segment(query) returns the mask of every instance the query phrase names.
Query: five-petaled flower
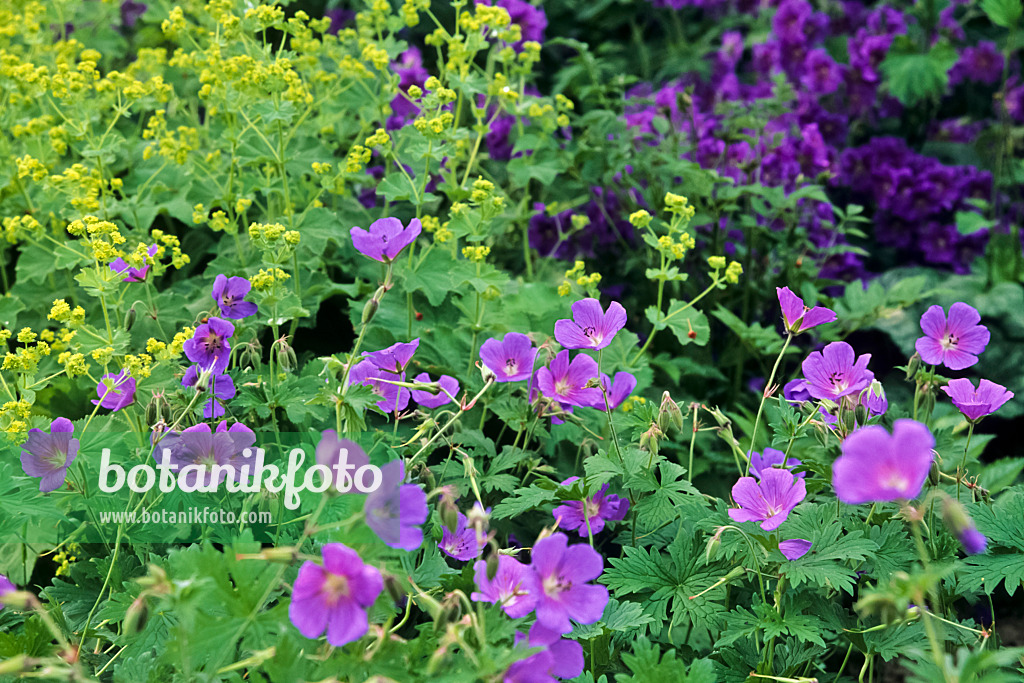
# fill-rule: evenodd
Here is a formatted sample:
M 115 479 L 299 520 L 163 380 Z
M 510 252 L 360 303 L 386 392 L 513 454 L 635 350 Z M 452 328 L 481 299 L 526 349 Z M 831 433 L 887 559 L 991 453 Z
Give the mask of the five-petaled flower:
M 226 412 L 222 403 L 236 396 L 236 388 L 230 375 L 224 374 L 213 374 L 207 379 L 208 384 L 205 390 L 209 393 L 209 399 L 203 402 L 202 408 L 204 419 L 211 419 L 223 416 Z M 199 383 L 200 371 L 198 366 L 192 365 L 187 370 L 181 382 L 183 387 L 194 387 Z
M 969 378 L 952 379 L 941 389 L 951 398 L 952 402 L 969 421 L 976 423 L 986 416 L 992 413 L 1012 398 L 1014 394 L 1002 386 L 986 379 L 981 379 L 976 390 Z
M 442 538 L 438 545 L 439 549 L 447 555 L 457 560 L 466 561 L 476 558 L 486 544 L 486 536 L 478 533 L 475 528 L 468 526 L 467 517 L 460 512 L 457 516 L 457 525 L 454 531 L 443 526 Z
M 769 467 L 760 472 L 760 483 L 752 477 L 741 477 L 732 488 L 732 498 L 741 507 L 728 509 L 728 514 L 735 522 L 759 521 L 762 529 L 769 531 L 776 529 L 786 520 L 789 514 L 806 496 L 806 485 L 804 480 L 796 477 L 787 469 Z
M 593 623 L 600 619 L 609 599 L 608 589 L 602 585 L 592 585 L 587 582 L 599 577 L 603 570 L 603 559 L 601 554 L 586 544 L 567 545 L 568 537 L 562 533 L 556 533 L 535 543 L 532 552 L 531 567 L 533 571 L 528 574 L 528 591 L 537 597 L 536 613 L 538 622 L 548 629 L 564 635 L 572 630 L 570 618 L 582 624 Z
M 855 431 L 842 442 L 842 455 L 832 464 L 833 486 L 840 500 L 849 504 L 909 500 L 918 496 L 929 473 L 933 458 L 934 437 L 924 424 L 908 419 L 895 420 L 891 436 L 884 427 L 877 425 L 868 426 Z
M 427 390 L 411 390 L 411 397 L 421 406 L 432 409 L 445 405 L 452 401 L 453 397 L 457 397 L 460 390 L 460 385 L 457 379 L 448 375 L 442 375 L 436 382 L 442 390 L 434 394 Z M 415 377 L 415 382 L 425 384 L 433 383 L 427 373 L 421 373 Z
M 211 295 L 218 306 L 223 317 L 231 319 L 241 319 L 253 315 L 257 312 L 257 304 L 243 300 L 252 287 L 251 283 L 247 278 L 235 276 L 229 278 L 222 274 L 218 274 L 215 279 Z
M 22 446 L 21 462 L 23 469 L 28 476 L 41 478 L 39 489 L 42 493 L 57 490 L 65 481 L 67 468 L 76 457 L 79 449 L 79 441 L 73 437 L 74 426 L 68 418 L 58 417 L 51 422 L 49 435 L 37 428 L 30 429 L 26 442 Z
M 609 484 L 604 484 L 601 489 L 583 501 L 567 501 L 553 510 L 554 517 L 560 520 L 559 526 L 567 531 L 576 530 L 580 536 L 585 538 L 591 534 L 595 535 L 603 530 L 607 521 L 619 521 L 624 519 L 629 509 L 629 501 L 614 494 L 607 494 Z M 571 477 L 561 483 L 568 487 L 580 478 Z
M 408 226 L 403 226 L 400 220 L 390 217 L 379 219 L 371 224 L 369 230 L 358 227 L 351 228 L 350 233 L 353 244 L 358 251 L 369 258 L 385 263 L 393 261 L 401 251 L 418 237 L 422 229 L 420 219 L 413 219 Z
M 480 356 L 485 366 L 495 374 L 497 382 L 508 382 L 525 380 L 530 378 L 533 371 L 533 367 L 537 351 L 533 346 L 528 336 L 522 333 L 508 332 L 501 342 L 494 337 L 485 341 L 480 347 Z
M 562 403 L 575 406 L 591 406 L 599 404 L 603 406 L 603 397 L 601 389 L 587 384 L 598 379 L 598 366 L 596 361 L 588 355 L 579 354 L 569 362 L 569 350 L 563 350 L 556 355 L 548 367 L 541 367 L 537 373 L 537 386 L 543 395 Z
M 777 295 L 787 330 L 795 335 L 819 325 L 836 321 L 837 317 L 836 313 L 830 309 L 818 306 L 811 308 L 805 306 L 803 300 L 795 294 L 787 287 L 777 288 Z
M 228 340 L 235 333 L 233 324 L 216 317 L 210 317 L 207 322 L 199 325 L 196 329 L 193 337 L 184 343 L 183 349 L 187 358 L 205 369 L 212 368 L 214 373 L 220 373 L 226 370 L 230 357 L 230 345 Z
M 530 592 L 527 579 L 532 570 L 510 555 L 498 555 L 498 567 L 493 579 L 487 579 L 487 562 L 481 559 L 474 564 L 474 581 L 477 590 L 470 595 L 471 599 L 480 602 L 488 602 L 499 605 L 510 618 L 519 618 L 527 615 L 535 608 L 537 597 Z
M 760 479 L 763 471 L 772 468 L 780 468 L 791 469 L 802 464 L 800 460 L 795 458 L 787 458 L 783 452 L 773 448 L 766 447 L 762 453 L 750 452 L 750 460 L 749 473 Z M 801 472 L 796 474 L 797 477 L 804 478 L 806 473 Z
M 833 342 L 824 347 L 823 351 L 810 353 L 803 362 L 802 369 L 807 380 L 806 389 L 813 398 L 836 401 L 843 396 L 858 394 L 870 385 L 874 378 L 873 373 L 866 368 L 872 354 L 864 354 L 856 358 L 852 346 L 845 342 Z
M 634 375 L 625 371 L 615 373 L 614 379 L 610 380 L 607 374 L 602 373 L 600 383 L 604 390 L 589 407 L 602 411 L 606 410 L 605 395 L 607 395 L 607 409 L 614 410 L 622 404 L 630 395 L 636 387 L 637 381 Z
M 327 643 L 337 648 L 362 637 L 368 630 L 367 609 L 372 606 L 383 589 L 383 578 L 377 569 L 364 563 L 356 551 L 340 543 L 331 543 L 322 547 L 323 567 L 309 560 L 301 566 L 293 587 L 288 616 L 300 633 L 308 638 L 317 638 L 327 629 Z
M 221 483 L 230 476 L 231 481 L 245 483 L 243 468 L 250 462 L 253 452 L 250 448 L 256 441 L 255 433 L 242 423 L 235 422 L 229 428 L 226 421 L 221 421 L 213 431 L 207 423 L 201 423 L 185 429 L 179 433 L 168 433 L 159 443 L 153 454 L 155 460 L 162 463 L 164 450 L 168 450 L 168 461 L 174 471 L 182 468 L 184 482 L 187 486 L 206 487 Z
M 366 523 L 388 547 L 410 551 L 418 549 L 423 541 L 423 533 L 420 527 L 426 520 L 429 514 L 426 494 L 419 485 L 402 483 L 405 476 L 404 461 L 399 459 L 388 463 L 381 468 L 381 485 L 367 496 L 364 506 Z
M 963 302 L 956 302 L 950 307 L 948 319 L 940 305 L 932 305 L 921 317 L 920 324 L 925 336 L 916 340 L 915 347 L 924 363 L 935 365 L 941 364 L 953 370 L 960 370 L 971 366 L 978 362 L 978 354 L 983 352 L 990 339 L 990 333 L 985 326 L 978 324 L 981 318 L 977 310 Z
M 573 318 L 557 320 L 554 327 L 555 339 L 566 349 L 603 349 L 609 345 L 619 330 L 624 327 L 627 317 L 624 307 L 618 302 L 610 302 L 606 313 L 597 299 L 587 298 L 575 302 L 572 306 Z
M 92 405 L 98 405 L 106 409 L 117 411 L 133 403 L 136 390 L 136 380 L 129 375 L 127 369 L 123 369 L 120 373 L 108 373 L 103 376 L 97 386 L 97 393 L 99 400 L 92 400 Z

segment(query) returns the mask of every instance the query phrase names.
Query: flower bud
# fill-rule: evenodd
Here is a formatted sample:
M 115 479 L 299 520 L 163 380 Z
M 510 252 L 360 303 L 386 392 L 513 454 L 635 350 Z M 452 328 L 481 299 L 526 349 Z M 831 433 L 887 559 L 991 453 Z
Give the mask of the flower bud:
M 417 476 L 418 480 L 423 483 L 427 491 L 432 491 L 436 486 L 436 480 L 431 470 L 425 464 L 421 464 Z
M 132 602 L 126 612 L 123 624 L 123 632 L 128 635 L 135 635 L 143 630 L 148 619 L 148 608 L 145 597 L 141 595 Z
M 919 354 L 915 353 L 908 362 L 906 375 L 906 379 L 909 381 L 915 377 L 920 366 L 920 358 Z
M 384 587 L 392 601 L 401 609 L 405 607 L 408 596 L 397 577 L 390 574 L 385 574 L 383 578 Z
M 868 409 L 862 404 L 858 404 L 854 410 L 854 417 L 856 425 L 865 425 L 869 417 Z
M 938 486 L 940 479 L 940 470 L 938 462 L 935 460 L 933 460 L 930 467 L 928 478 L 928 484 L 931 486 Z
M 367 301 L 362 312 L 361 321 L 363 325 L 368 324 L 373 318 L 379 307 L 379 300 L 375 298 L 372 298 Z
M 27 656 L 23 654 L 18 654 L 0 663 L 0 675 L 5 674 L 14 674 L 28 671 L 35 668 L 39 660 Z
M 985 552 L 987 544 L 987 538 L 978 531 L 973 521 L 962 504 L 955 500 L 947 497 L 943 503 L 943 518 L 951 533 L 957 537 L 967 554 L 980 554 Z
M 441 602 L 441 608 L 435 622 L 435 632 L 441 631 L 450 623 L 456 622 L 460 619 L 462 606 L 457 593 L 452 592 L 447 594 Z
M 656 423 L 652 423 L 649 429 L 641 435 L 639 443 L 641 449 L 645 450 L 656 456 L 659 451 L 659 438 L 665 435 Z
M 670 425 L 674 427 L 681 432 L 683 428 L 683 415 L 680 408 L 672 399 L 668 391 L 663 392 L 661 404 L 659 411 L 658 422 L 659 426 L 663 432 L 667 432 Z
M 451 532 L 455 534 L 458 524 L 458 508 L 449 500 L 443 498 L 439 505 L 440 514 L 443 525 Z
M 721 537 L 725 529 L 724 527 L 719 527 L 714 535 L 707 541 L 705 552 L 705 563 L 709 565 L 717 553 L 721 545 Z
M 293 348 L 283 339 L 279 341 L 277 358 L 280 366 L 285 372 L 290 372 L 297 367 L 297 358 Z
M 499 568 L 499 554 L 495 553 L 491 553 L 486 561 L 487 581 L 493 581 Z
M 134 303 L 126 314 L 123 323 L 123 327 L 126 332 L 130 331 L 135 322 L 137 317 L 137 314 Z

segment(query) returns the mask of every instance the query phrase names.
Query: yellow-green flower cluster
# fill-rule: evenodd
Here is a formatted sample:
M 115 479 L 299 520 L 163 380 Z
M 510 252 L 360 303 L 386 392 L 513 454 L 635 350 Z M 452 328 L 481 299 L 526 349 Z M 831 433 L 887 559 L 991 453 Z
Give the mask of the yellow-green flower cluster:
M 270 269 L 260 269 L 259 272 L 251 277 L 250 281 L 254 290 L 259 291 L 265 291 L 269 290 L 277 283 L 281 283 L 290 278 L 290 275 L 279 268 L 274 268 Z
M 490 247 L 486 246 L 467 246 L 462 249 L 462 255 L 470 261 L 478 263 L 484 261 L 491 251 Z
M 568 296 L 572 291 L 572 284 L 574 283 L 588 291 L 593 292 L 602 278 L 601 273 L 595 272 L 588 275 L 585 271 L 585 263 L 581 260 L 576 260 L 573 268 L 564 272 L 564 279 L 558 289 L 559 296 Z

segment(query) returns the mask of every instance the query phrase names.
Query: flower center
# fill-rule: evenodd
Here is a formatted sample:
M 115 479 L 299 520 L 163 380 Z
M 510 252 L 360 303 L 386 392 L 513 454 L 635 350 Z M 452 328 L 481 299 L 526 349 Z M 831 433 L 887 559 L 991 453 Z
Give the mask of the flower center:
M 568 381 L 564 379 L 555 382 L 555 393 L 558 395 L 563 396 L 567 395 L 571 387 Z
M 205 340 L 205 345 L 210 353 L 215 353 L 221 349 L 222 345 L 222 340 L 217 334 L 209 334 Z
M 942 339 L 941 344 L 944 350 L 953 350 L 957 348 L 959 342 L 959 338 L 950 333 L 946 333 L 948 334 Z
M 584 506 L 587 518 L 593 518 L 599 516 L 600 510 L 600 505 L 595 499 L 591 498 L 586 501 Z
M 883 485 L 887 488 L 901 491 L 906 489 L 909 484 L 908 480 L 898 472 L 891 471 L 886 474 L 883 480 Z
M 582 333 L 595 343 L 600 343 L 602 337 L 597 333 L 597 329 L 592 326 L 582 328 Z
M 544 579 L 542 583 L 542 587 L 546 595 L 555 599 L 562 592 L 569 590 L 572 586 L 572 582 L 557 574 L 552 574 Z
M 327 572 L 325 578 L 321 591 L 327 604 L 332 607 L 336 605 L 343 599 L 350 595 L 350 590 L 348 577 Z
M 513 375 L 517 374 L 518 370 L 518 364 L 517 360 L 513 358 L 506 359 L 505 367 L 506 366 L 505 370 L 507 375 Z
M 829 376 L 828 381 L 832 387 L 834 392 L 838 393 L 846 390 L 848 386 L 848 381 L 844 373 L 840 372 L 834 372 Z

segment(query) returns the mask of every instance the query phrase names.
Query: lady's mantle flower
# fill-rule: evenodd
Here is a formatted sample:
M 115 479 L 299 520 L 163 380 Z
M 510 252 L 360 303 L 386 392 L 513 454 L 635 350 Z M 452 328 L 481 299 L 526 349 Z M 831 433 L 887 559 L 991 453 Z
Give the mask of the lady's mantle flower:
M 420 219 L 413 219 L 407 227 L 403 227 L 401 221 L 395 218 L 382 218 L 372 223 L 368 231 L 360 227 L 351 228 L 350 233 L 353 244 L 358 251 L 369 258 L 385 263 L 393 261 L 401 251 L 415 240 L 422 230 Z
M 307 560 L 301 567 L 293 588 L 289 617 L 300 633 L 308 638 L 318 638 L 326 628 L 328 644 L 340 647 L 363 636 L 368 630 L 367 608 L 372 605 L 383 590 L 383 578 L 375 567 L 364 564 L 356 551 L 340 543 L 331 543 L 322 547 L 323 567 Z
M 187 340 L 183 345 L 183 349 L 187 358 L 191 361 L 198 364 L 204 369 L 213 368 L 214 373 L 220 373 L 226 370 L 230 356 L 230 346 L 228 340 L 234 333 L 234 326 L 230 323 L 217 317 L 210 317 L 207 322 L 198 326 L 192 339 Z
M 511 332 L 506 334 L 502 341 L 492 338 L 485 341 L 480 347 L 480 356 L 485 366 L 496 374 L 496 382 L 504 382 L 521 381 L 530 378 L 537 352 L 526 334 Z
M 119 410 L 133 403 L 136 390 L 136 380 L 129 375 L 126 369 L 118 373 L 108 373 L 103 376 L 97 386 L 97 393 L 99 400 L 91 400 L 92 404 L 114 411 Z
M 523 638 L 521 633 L 517 633 L 515 641 L 517 646 L 525 639 L 530 648 L 541 647 L 545 649 L 525 659 L 512 664 L 506 672 L 503 683 L 555 683 L 559 679 L 573 679 L 581 674 L 585 664 L 582 645 L 574 640 L 562 638 L 561 634 L 546 628 L 539 622 L 535 622 L 529 632 L 528 638 Z
M 22 446 L 21 462 L 23 469 L 29 476 L 41 478 L 40 491 L 45 493 L 58 489 L 65 481 L 67 468 L 76 457 L 79 449 L 79 440 L 71 437 L 75 428 L 69 419 L 63 417 L 59 417 L 51 422 L 49 435 L 37 428 L 30 429 L 26 442 Z
M 914 345 L 924 363 L 935 365 L 941 364 L 953 370 L 962 370 L 977 363 L 979 354 L 985 349 L 990 338 L 990 333 L 986 327 L 978 324 L 981 318 L 977 310 L 963 302 L 956 302 L 950 307 L 948 320 L 941 306 L 933 305 L 921 317 L 920 324 L 925 336 L 918 339 Z
M 770 468 L 780 468 L 790 469 L 802 465 L 801 461 L 795 458 L 787 458 L 783 452 L 773 448 L 766 447 L 762 454 L 755 452 L 750 453 L 750 462 L 749 473 L 760 479 L 763 471 Z M 796 474 L 797 477 L 804 478 L 806 473 L 801 472 Z
M 197 487 L 206 487 L 223 482 L 227 477 L 230 468 L 232 482 L 241 482 L 241 469 L 252 455 L 243 453 L 256 442 L 255 432 L 237 421 L 228 428 L 227 421 L 221 421 L 213 431 L 209 424 L 203 423 L 187 428 L 179 433 L 169 433 L 159 444 L 153 456 L 160 463 L 165 448 L 170 451 L 168 460 L 176 472 L 180 468 L 189 468 L 184 475 L 185 485 Z
M 917 496 L 928 476 L 933 458 L 934 437 L 924 424 L 908 419 L 895 420 L 891 436 L 884 427 L 877 425 L 868 426 L 854 431 L 842 444 L 842 455 L 833 463 L 833 485 L 839 499 L 849 505 L 871 502 L 887 502 L 904 499 L 908 500 Z
M 589 406 L 599 403 L 603 406 L 603 397 L 600 388 L 586 386 L 590 381 L 598 379 L 598 365 L 594 359 L 584 354 L 578 354 L 570 363 L 568 350 L 563 350 L 553 358 L 549 367 L 541 367 L 537 373 L 537 386 L 544 396 L 556 400 L 561 403 L 576 406 Z
M 619 330 L 624 327 L 627 317 L 624 307 L 618 302 L 611 302 L 606 313 L 597 299 L 587 298 L 577 301 L 572 305 L 573 319 L 563 319 L 556 321 L 554 328 L 555 339 L 566 349 L 603 349 L 609 345 Z
M 438 546 L 440 550 L 456 560 L 467 561 L 478 557 L 486 542 L 485 535 L 478 535 L 476 529 L 468 526 L 466 516 L 458 512 L 456 528 L 454 532 L 444 526 L 442 538 Z
M 609 599 L 608 589 L 602 585 L 592 585 L 587 582 L 597 578 L 603 572 L 603 557 L 587 544 L 567 545 L 568 537 L 562 533 L 556 533 L 537 542 L 533 547 L 531 567 L 533 571 L 528 576 L 528 591 L 537 597 L 536 613 L 538 622 L 543 626 L 559 633 L 569 633 L 572 629 L 570 618 L 582 624 L 593 623 L 600 619 Z
M 982 418 L 992 413 L 1015 395 L 1002 386 L 986 379 L 981 379 L 976 390 L 969 378 L 952 379 L 942 390 L 951 397 L 952 402 L 969 421 L 977 423 Z
M 811 541 L 803 539 L 792 539 L 779 542 L 779 551 L 790 561 L 798 559 L 808 552 L 812 545 Z
M 389 547 L 410 551 L 418 549 L 423 541 L 423 533 L 420 527 L 426 520 L 429 513 L 426 494 L 418 485 L 402 483 L 405 477 L 404 460 L 395 460 L 381 467 L 382 479 L 380 487 L 367 496 L 364 507 L 366 523 Z
M 777 528 L 787 519 L 789 513 L 806 497 L 806 485 L 804 480 L 796 477 L 789 470 L 770 467 L 761 471 L 759 483 L 752 477 L 741 477 L 732 488 L 732 497 L 740 507 L 729 509 L 728 514 L 735 521 L 761 521 L 760 527 L 768 532 Z
M 806 389 L 812 397 L 819 399 L 837 400 L 845 395 L 857 394 L 869 386 L 874 378 L 873 373 L 866 368 L 872 354 L 865 354 L 855 359 L 854 349 L 846 342 L 834 342 L 829 344 L 820 352 L 813 352 L 803 361 L 802 369 L 807 381 Z
M 449 403 L 460 392 L 460 385 L 457 379 L 448 375 L 443 375 L 436 381 L 443 390 L 435 394 L 425 390 L 411 390 L 411 396 L 418 404 L 426 408 L 433 409 Z M 417 383 L 429 384 L 433 382 L 427 373 L 421 373 L 414 378 Z
M 252 287 L 251 282 L 246 278 L 237 276 L 229 278 L 222 274 L 218 274 L 215 279 L 211 295 L 225 318 L 238 320 L 253 315 L 257 312 L 257 304 L 243 300 Z
M 236 396 L 236 388 L 231 377 L 225 373 L 212 375 L 208 379 L 208 385 L 206 389 L 210 396 L 208 400 L 203 403 L 203 415 L 205 419 L 213 419 L 223 416 L 226 411 L 221 403 Z M 181 382 L 183 387 L 194 387 L 198 383 L 200 371 L 198 366 L 192 364 L 186 372 Z
M 556 519 L 560 519 L 560 527 L 568 531 L 578 530 L 579 536 L 586 538 L 590 532 L 595 535 L 603 530 L 607 521 L 619 521 L 624 519 L 629 509 L 629 501 L 613 494 L 605 494 L 610 486 L 606 483 L 598 492 L 583 501 L 567 501 L 553 510 L 553 514 Z M 572 477 L 562 482 L 563 486 L 573 484 L 579 477 Z M 589 519 L 589 533 L 587 521 Z
M 499 605 L 510 618 L 520 618 L 530 613 L 536 605 L 536 596 L 530 593 L 527 580 L 532 570 L 510 555 L 498 555 L 498 569 L 492 581 L 487 579 L 487 562 L 481 559 L 474 564 L 474 580 L 477 591 L 470 594 L 471 599 L 480 602 L 488 602 Z
M 140 268 L 133 268 L 122 258 L 119 257 L 110 262 L 109 267 L 116 273 L 125 275 L 123 282 L 144 282 L 148 273 L 150 266 L 148 263 Z M 154 244 L 147 249 L 148 257 L 154 258 L 160 245 Z
M 819 325 L 833 322 L 837 320 L 837 316 L 835 312 L 827 308 L 816 306 L 812 309 L 805 306 L 803 300 L 795 294 L 787 287 L 777 288 L 777 294 L 787 330 L 794 334 L 798 334 Z

